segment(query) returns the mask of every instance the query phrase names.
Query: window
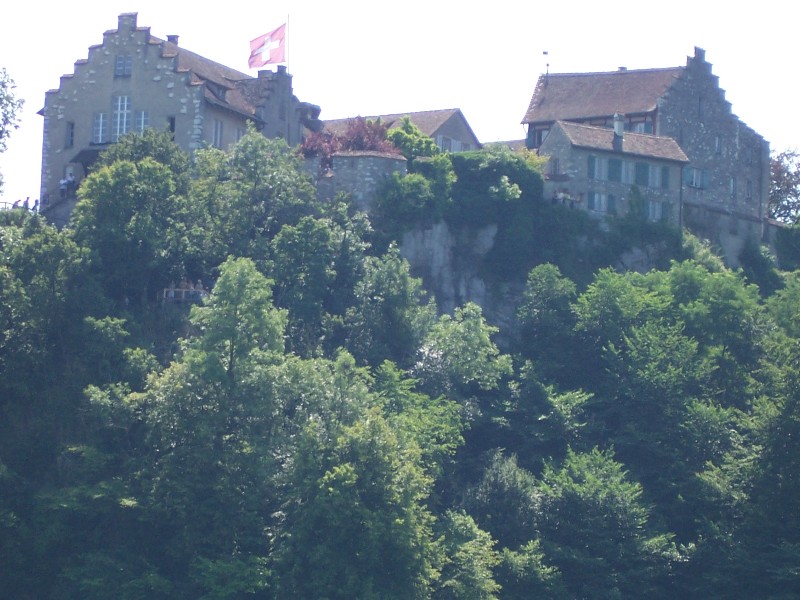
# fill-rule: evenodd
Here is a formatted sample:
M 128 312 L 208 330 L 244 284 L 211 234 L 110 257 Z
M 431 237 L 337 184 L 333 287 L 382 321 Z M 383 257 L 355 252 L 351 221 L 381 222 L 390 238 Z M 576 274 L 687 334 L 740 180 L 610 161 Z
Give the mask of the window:
M 635 165 L 634 183 L 638 186 L 647 187 L 650 185 L 650 166 L 646 163 L 636 162 Z
M 167 118 L 167 128 L 169 132 L 173 134 L 173 141 L 174 139 L 174 134 L 176 130 L 176 121 L 174 116 L 170 116 L 168 117 Z
M 550 175 L 560 175 L 560 162 L 558 158 L 552 157 L 550 159 Z
M 101 144 L 108 142 L 109 122 L 109 117 L 108 113 L 95 113 L 93 119 L 92 143 Z
M 647 217 L 649 221 L 654 222 L 662 220 L 664 211 L 663 210 L 663 203 L 656 201 L 648 201 L 647 210 Z
M 661 167 L 661 180 L 660 184 L 662 189 L 669 189 L 669 179 L 670 169 L 666 166 Z
M 126 96 L 116 96 L 113 101 L 111 142 L 117 142 L 121 136 L 125 135 L 130 130 L 132 117 L 131 119 L 130 97 Z
M 116 57 L 115 70 L 115 77 L 130 77 L 132 73 L 132 56 L 128 55 L 121 55 Z
M 533 148 L 537 148 L 542 145 L 548 134 L 549 130 L 547 129 L 529 129 L 528 134 L 529 147 Z
M 597 179 L 597 160 L 595 156 L 590 155 L 588 158 L 588 179 Z
M 147 111 L 137 111 L 135 119 L 135 131 L 140 134 L 144 133 L 144 131 L 149 125 L 149 116 Z
M 619 159 L 608 159 L 608 181 L 617 182 L 622 182 L 622 161 Z
M 690 187 L 698 189 L 705 189 L 708 187 L 709 179 L 708 173 L 705 169 L 692 168 L 690 167 L 685 169 L 685 183 Z
M 241 140 L 244 136 L 246 132 L 245 128 L 239 126 L 236 130 L 236 140 L 237 142 Z
M 588 192 L 587 197 L 587 205 L 590 210 L 596 212 L 606 212 L 612 214 L 616 214 L 616 197 L 613 195 L 609 195 L 593 192 Z
M 746 180 L 746 185 L 745 196 L 747 200 L 752 200 L 753 190 L 752 180 L 747 179 L 749 180 Z
M 213 124 L 213 138 L 212 145 L 218 148 L 222 148 L 223 130 L 223 122 L 218 119 L 214 119 Z
M 65 143 L 64 147 L 69 148 L 73 147 L 74 143 L 74 122 L 66 122 L 65 139 Z
M 722 154 L 722 141 L 721 136 L 717 135 L 715 138 L 715 150 L 716 154 Z
M 634 184 L 634 164 L 632 161 L 622 160 L 621 163 L 622 172 L 621 175 L 621 182 L 630 184 Z
M 736 196 L 737 188 L 737 183 L 736 179 L 733 175 L 730 179 L 729 184 L 730 197 L 733 198 L 737 197 Z

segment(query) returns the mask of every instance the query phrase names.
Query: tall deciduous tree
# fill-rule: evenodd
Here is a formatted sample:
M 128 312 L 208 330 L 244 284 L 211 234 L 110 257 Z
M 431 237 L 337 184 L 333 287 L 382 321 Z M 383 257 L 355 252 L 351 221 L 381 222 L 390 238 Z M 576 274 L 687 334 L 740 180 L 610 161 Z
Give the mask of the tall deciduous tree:
M 277 570 L 280 597 L 378 600 L 385 599 L 426 598 L 440 558 L 432 533 L 432 515 L 423 503 L 429 492 L 430 481 L 420 467 L 419 450 L 396 435 L 376 407 L 367 411 L 352 425 L 343 427 L 333 440 L 315 421 L 309 423 L 295 461 L 290 502 L 285 507 L 285 522 L 276 545 L 278 556 Z
M 464 306 L 456 309 L 453 316 L 444 315 L 434 324 L 419 351 L 416 372 L 426 387 L 433 395 L 455 393 L 457 397 L 469 397 L 474 390 L 496 390 L 502 378 L 511 374 L 512 368 L 511 358 L 501 353 L 491 338 L 499 329 L 486 323 L 480 307 L 472 302 Z
M 143 305 L 154 296 L 157 289 L 166 287 L 176 269 L 180 267 L 185 243 L 179 224 L 183 216 L 185 198 L 176 194 L 176 174 L 167 166 L 148 156 L 139 161 L 118 161 L 89 175 L 79 190 L 79 201 L 70 219 L 76 241 L 91 250 L 94 269 L 110 297 Z
M 18 127 L 18 112 L 22 109 L 23 103 L 22 99 L 17 99 L 14 92 L 15 88 L 15 84 L 5 68 L 0 68 L 0 152 L 5 151 L 8 138 L 13 130 Z M 2 190 L 2 177 L 0 174 L 0 190 Z
M 409 263 L 401 256 L 398 247 L 392 245 L 386 255 L 367 258 L 364 277 L 355 288 L 356 298 L 355 304 L 347 313 L 347 323 L 350 331 L 346 345 L 356 358 L 376 366 L 388 359 L 403 367 L 409 367 L 415 354 L 435 319 L 436 307 L 423 289 L 421 280 L 411 276 Z
M 612 453 L 595 450 L 588 453 L 569 452 L 562 466 L 549 465 L 544 470 L 538 488 L 541 498 L 541 511 L 537 518 L 537 524 L 546 554 L 562 572 L 565 585 L 574 597 L 589 598 L 670 597 L 662 579 L 669 573 L 672 561 L 679 558 L 669 536 L 653 531 L 649 522 L 649 509 L 643 502 L 641 485 L 629 479 L 621 464 L 615 461 Z
M 202 239 L 210 256 L 208 263 L 221 262 L 229 255 L 252 258 L 263 270 L 269 254 L 269 242 L 285 224 L 295 225 L 301 217 L 314 213 L 316 206 L 314 188 L 302 170 L 300 157 L 283 140 L 267 138 L 250 127 L 244 136 L 226 153 L 214 148 L 197 151 L 197 177 L 190 197 L 204 207 L 207 218 L 205 235 Z
M 770 158 L 770 183 L 768 209 L 770 217 L 788 223 L 797 223 L 800 218 L 800 153 L 796 150 L 786 150 Z

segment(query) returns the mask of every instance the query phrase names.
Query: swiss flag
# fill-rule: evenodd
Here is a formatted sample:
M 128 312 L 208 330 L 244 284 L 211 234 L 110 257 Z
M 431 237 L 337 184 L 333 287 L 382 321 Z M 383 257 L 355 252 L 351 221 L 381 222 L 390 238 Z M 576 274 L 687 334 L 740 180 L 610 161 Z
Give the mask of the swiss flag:
M 257 68 L 269 64 L 285 63 L 286 46 L 285 42 L 286 30 L 286 23 L 276 29 L 270 32 L 256 38 L 250 42 L 250 47 L 249 68 Z

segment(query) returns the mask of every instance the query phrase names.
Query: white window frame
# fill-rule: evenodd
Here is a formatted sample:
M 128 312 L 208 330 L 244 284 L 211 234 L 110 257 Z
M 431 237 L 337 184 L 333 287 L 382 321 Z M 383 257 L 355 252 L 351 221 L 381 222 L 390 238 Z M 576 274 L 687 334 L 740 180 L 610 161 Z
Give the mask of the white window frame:
M 143 134 L 145 130 L 149 125 L 149 115 L 148 111 L 143 110 L 141 111 L 137 111 L 135 117 L 135 122 L 134 126 L 136 133 Z
M 92 143 L 97 144 L 102 144 L 108 142 L 109 126 L 109 117 L 108 113 L 104 113 L 95 113 L 93 119 L 92 139 Z
M 114 97 L 113 103 L 112 118 L 111 141 L 116 142 L 129 131 L 132 123 L 132 115 L 130 97 L 121 95 Z

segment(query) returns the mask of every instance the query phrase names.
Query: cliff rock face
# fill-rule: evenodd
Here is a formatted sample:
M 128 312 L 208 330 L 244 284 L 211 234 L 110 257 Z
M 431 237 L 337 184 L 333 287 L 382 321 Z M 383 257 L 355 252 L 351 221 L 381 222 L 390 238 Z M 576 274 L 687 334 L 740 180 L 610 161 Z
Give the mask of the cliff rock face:
M 434 295 L 440 313 L 452 313 L 455 308 L 469 302 L 477 303 L 481 307 L 488 322 L 501 330 L 497 341 L 501 344 L 514 337 L 518 327 L 516 313 L 526 282 L 524 277 L 499 282 L 488 273 L 485 259 L 494 246 L 498 231 L 498 224 L 491 223 L 478 228 L 463 227 L 457 230 L 452 229 L 446 222 L 441 221 L 432 226 L 425 228 L 418 227 L 404 233 L 400 247 L 401 254 L 409 262 L 413 275 L 422 279 L 425 289 Z M 652 246 L 630 248 L 617 258 L 612 266 L 619 271 L 635 271 L 644 273 L 655 267 L 669 250 L 663 245 L 657 244 Z M 587 253 L 592 245 L 583 240 Z
M 487 296 L 487 287 L 485 282 L 479 275 L 479 268 L 487 252 L 492 248 L 498 225 L 491 224 L 474 231 L 464 229 L 453 233 L 446 223 L 440 222 L 427 229 L 415 229 L 404 234 L 401 246 L 401 254 L 409 261 L 413 273 L 423 279 L 426 288 L 435 295 L 439 307 L 442 312 L 451 312 L 455 307 L 471 301 L 485 307 Z
M 464 228 L 454 232 L 445 222 L 440 222 L 427 229 L 416 228 L 404 234 L 400 248 L 401 254 L 409 262 L 413 274 L 423 280 L 424 287 L 434 295 L 441 313 L 452 313 L 455 308 L 469 302 L 477 303 L 482 309 L 487 321 L 501 330 L 501 338 L 497 341 L 502 343 L 502 339 L 516 330 L 516 309 L 525 281 L 509 282 L 499 285 L 488 285 L 481 273 L 484 266 L 484 259 L 493 246 L 498 229 L 497 224 L 488 224 L 478 229 Z

